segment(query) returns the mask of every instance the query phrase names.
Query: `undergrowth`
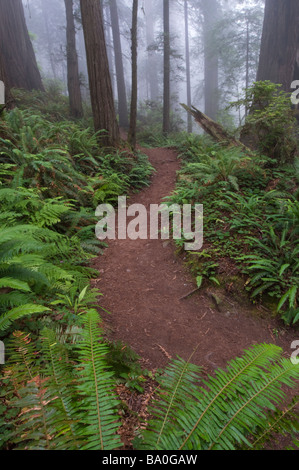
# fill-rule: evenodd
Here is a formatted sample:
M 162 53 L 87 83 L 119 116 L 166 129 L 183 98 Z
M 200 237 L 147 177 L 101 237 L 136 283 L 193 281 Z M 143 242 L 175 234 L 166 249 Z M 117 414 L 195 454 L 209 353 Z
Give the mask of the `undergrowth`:
M 97 221 L 95 214 L 97 205 L 103 203 L 115 204 L 118 197 L 138 190 L 149 183 L 149 178 L 153 170 L 146 157 L 139 152 L 133 153 L 124 146 L 117 149 L 106 149 L 99 146 L 97 136 L 90 127 L 84 127 L 82 123 L 60 118 L 67 115 L 64 99 L 36 92 L 28 93 L 15 91 L 20 106 L 7 113 L 3 113 L 0 123 L 0 276 L 0 338 L 5 342 L 16 327 L 37 335 L 44 324 L 45 318 L 71 326 L 74 307 L 71 302 L 90 284 L 90 279 L 98 274 L 90 266 L 90 261 L 100 254 L 105 245 L 95 238 L 95 228 Z M 69 304 L 60 302 L 62 298 L 69 299 Z M 53 114 L 53 106 L 60 112 Z
M 10 358 L 3 371 L 1 380 L 6 392 L 0 394 L 0 406 L 2 410 L 0 425 L 2 450 L 115 450 L 123 446 L 120 437 L 122 404 L 117 395 L 117 379 L 111 365 L 110 349 L 104 338 L 98 313 L 93 309 L 83 309 L 77 316 L 78 337 L 75 344 L 70 334 L 61 341 L 53 329 L 46 327 L 41 331 L 38 346 L 31 336 L 23 332 L 15 331 L 8 346 Z M 298 431 L 295 409 L 299 400 L 295 398 L 281 410 L 280 406 L 285 400 L 285 387 L 294 388 L 299 371 L 298 366 L 282 356 L 282 350 L 275 345 L 255 345 L 243 352 L 242 356 L 229 362 L 226 367 L 203 379 L 201 368 L 179 358 L 172 360 L 165 370 L 156 375 L 157 389 L 149 410 L 151 418 L 145 430 L 138 430 L 133 445 L 134 450 L 230 450 L 261 449 L 274 434 L 289 435 L 294 439 Z
M 24 105 L 4 115 L 0 123 L 0 204 L 1 208 L 0 249 L 0 338 L 5 344 L 5 366 L 1 367 L 0 420 L 1 450 L 114 450 L 123 446 L 120 437 L 122 403 L 116 393 L 119 382 L 135 392 L 143 392 L 145 380 L 153 375 L 140 367 L 137 356 L 126 346 L 109 342 L 101 325 L 98 289 L 90 289 L 90 278 L 99 274 L 90 268 L 90 262 L 104 246 L 95 239 L 95 209 L 99 203 L 115 203 L 118 197 L 147 185 L 152 169 L 144 155 L 128 151 L 125 147 L 113 150 L 99 148 L 97 136 L 83 122 L 68 121 L 64 102 L 56 98 L 49 103 L 43 94 L 24 95 L 20 92 L 19 98 Z M 265 157 L 253 162 L 242 155 L 225 151 L 201 139 L 191 137 L 180 143 L 186 161 L 179 178 L 177 190 L 171 198 L 177 202 L 205 202 L 208 248 L 195 256 L 208 260 L 196 273 L 217 280 L 216 256 L 230 256 L 251 277 L 247 285 L 254 297 L 267 292 L 279 301 L 278 307 L 288 322 L 297 320 L 298 267 L 296 263 L 298 226 L 298 198 L 294 167 L 273 168 Z M 157 391 L 150 412 L 152 417 L 145 430 L 137 432 L 134 448 L 164 450 L 224 450 L 260 448 L 275 433 L 295 435 L 299 429 L 293 412 L 298 402 L 296 398 L 281 411 L 285 398 L 284 387 L 294 387 L 299 367 L 283 357 L 280 348 L 272 345 L 255 345 L 227 365 L 226 370 L 218 370 L 203 380 L 200 368 L 179 358 L 171 362 L 165 371 L 156 375 Z M 253 261 L 250 257 L 253 251 L 261 257 Z M 267 283 L 267 288 L 259 290 L 259 282 Z
M 204 249 L 198 253 L 188 252 L 188 262 L 195 276 L 207 282 L 211 280 L 224 287 L 230 276 L 229 272 L 223 272 L 223 264 L 229 260 L 229 266 L 234 266 L 239 278 L 243 279 L 244 290 L 248 291 L 253 302 L 263 302 L 282 317 L 287 324 L 293 324 L 299 321 L 299 264 L 298 260 L 299 248 L 298 238 L 299 224 L 299 160 L 295 159 L 292 163 L 276 165 L 278 160 L 256 154 L 256 158 L 250 158 L 237 149 L 225 149 L 211 142 L 207 137 L 190 136 L 179 146 L 182 167 L 179 173 L 176 189 L 168 200 L 171 203 L 184 204 L 204 204 Z M 179 247 L 183 244 L 180 240 Z

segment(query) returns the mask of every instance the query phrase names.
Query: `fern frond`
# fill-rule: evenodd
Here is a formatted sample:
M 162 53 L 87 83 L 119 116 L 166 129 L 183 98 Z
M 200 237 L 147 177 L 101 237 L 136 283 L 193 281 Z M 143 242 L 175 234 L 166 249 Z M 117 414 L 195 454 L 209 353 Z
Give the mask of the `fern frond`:
M 31 292 L 31 290 L 27 283 L 17 279 L 3 277 L 1 278 L 0 279 L 0 288 L 8 288 L 21 290 L 27 292 Z
M 186 399 L 196 394 L 196 387 L 194 384 L 199 382 L 201 368 L 183 360 L 179 357 L 169 364 L 160 380 L 160 386 L 157 392 L 157 401 L 154 410 L 155 418 L 159 417 L 158 421 L 151 422 L 149 429 L 144 434 L 144 444 L 141 443 L 141 448 L 148 448 L 157 450 L 169 448 L 172 445 L 174 450 L 176 446 L 177 433 L 173 433 L 173 428 L 178 411 L 185 406 Z
M 299 398 L 297 395 L 292 401 L 290 405 L 283 409 L 277 411 L 270 416 L 269 415 L 268 425 L 266 429 L 264 429 L 260 432 L 257 430 L 254 436 L 254 440 L 251 447 L 255 450 L 262 449 L 266 442 L 278 435 L 280 436 L 290 434 L 294 438 L 299 432 L 299 427 L 298 416 L 296 412 L 295 412 L 299 402 Z
M 250 390 L 246 390 L 246 396 L 239 395 L 231 404 L 230 418 L 223 426 L 213 443 L 211 444 L 210 449 L 234 449 L 233 441 L 239 444 L 245 442 L 250 448 L 251 445 L 244 435 L 247 429 L 254 430 L 256 426 L 265 428 L 268 423 L 268 414 L 265 410 L 270 410 L 275 411 L 276 405 L 283 401 L 285 395 L 282 391 L 281 386 L 285 385 L 289 387 L 295 387 L 294 379 L 299 378 L 299 368 L 287 359 L 282 359 L 279 364 L 274 364 L 269 371 L 263 374 L 251 384 Z
M 18 410 L 17 425 L 10 439 L 16 450 L 50 450 L 51 446 L 51 431 L 48 425 L 49 414 L 52 410 L 47 410 L 46 405 L 51 400 L 47 392 L 44 379 L 40 376 L 36 361 L 35 348 L 35 344 L 31 340 L 29 336 L 21 332 L 13 332 L 13 339 L 9 345 L 9 366 L 6 372 L 6 380 L 10 379 L 12 383 L 15 391 L 14 396 L 9 402 L 9 406 Z
M 13 322 L 21 318 L 38 313 L 42 313 L 46 311 L 50 311 L 50 309 L 41 305 L 33 304 L 26 304 L 12 309 L 4 314 L 3 313 L 0 317 L 0 331 L 3 331 L 7 329 L 11 324 Z
M 119 437 L 116 432 L 119 427 L 117 419 L 116 407 L 118 403 L 115 395 L 113 391 L 114 388 L 113 373 L 108 371 L 107 364 L 105 359 L 108 352 L 108 347 L 102 342 L 102 332 L 99 326 L 99 316 L 96 310 L 90 309 L 82 317 L 82 322 L 84 326 L 82 337 L 82 341 L 78 343 L 80 364 L 78 369 L 79 375 L 79 393 L 84 397 L 80 407 L 82 414 L 80 420 L 84 427 L 79 433 L 85 438 L 86 442 L 82 449 L 87 450 L 113 450 L 121 445 Z
M 274 411 L 284 397 L 281 386 L 285 385 L 290 387 L 294 386 L 294 381 L 299 375 L 299 367 L 292 364 L 290 360 L 281 359 L 282 350 L 274 345 L 262 345 L 254 346 L 245 352 L 243 356 L 230 362 L 226 370 L 217 370 L 214 377 L 202 381 L 204 387 L 197 385 L 198 381 L 191 378 L 187 389 L 179 379 L 174 383 L 169 382 L 172 388 L 167 387 L 168 382 L 161 383 L 161 391 L 158 396 L 164 403 L 158 402 L 152 412 L 154 419 L 150 422 L 149 430 L 145 431 L 143 444 L 150 443 L 150 449 L 169 450 L 213 449 L 232 450 L 241 445 L 250 446 L 248 438 L 257 428 L 266 429 L 268 425 L 268 414 L 267 410 Z M 183 371 L 183 365 L 173 364 L 171 367 Z M 173 400 L 173 390 L 176 390 L 177 399 Z
M 64 346 L 58 342 L 54 331 L 46 328 L 41 332 L 44 356 L 47 361 L 45 373 L 48 378 L 46 385 L 48 392 L 56 399 L 50 402 L 55 411 L 51 416 L 50 424 L 51 428 L 55 429 L 55 434 L 53 437 L 56 449 L 80 450 L 80 441 L 75 433 L 76 413 L 78 405 L 76 398 L 76 391 L 74 385 L 75 379 L 72 366 L 68 360 L 66 350 Z

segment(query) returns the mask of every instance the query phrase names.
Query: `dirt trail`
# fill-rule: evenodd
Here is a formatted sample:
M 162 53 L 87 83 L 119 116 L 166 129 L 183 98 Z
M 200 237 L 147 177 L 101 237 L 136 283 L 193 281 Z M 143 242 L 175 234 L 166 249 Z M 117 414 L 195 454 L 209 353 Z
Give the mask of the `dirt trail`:
M 296 332 L 286 328 L 278 321 L 266 316 L 264 318 L 253 315 L 251 308 L 238 305 L 237 301 L 228 296 L 220 310 L 216 306 L 206 290 L 200 291 L 185 299 L 179 300 L 195 287 L 194 281 L 185 265 L 182 257 L 176 256 L 173 243 L 160 240 L 109 240 L 109 248 L 96 261 L 94 266 L 100 273 L 100 278 L 94 281 L 94 286 L 98 288 L 104 296 L 100 298 L 101 306 L 108 310 L 110 314 L 102 313 L 102 317 L 107 327 L 110 339 L 123 341 L 131 346 L 143 359 L 147 368 L 152 369 L 165 366 L 170 357 L 180 356 L 187 360 L 196 347 L 198 347 L 192 361 L 200 365 L 209 372 L 216 367 L 223 367 L 227 361 L 238 355 L 252 344 L 265 342 L 276 344 L 284 348 L 285 355 L 289 357 L 292 352 L 290 346 Z M 151 185 L 129 199 L 129 204 L 136 203 L 144 204 L 148 209 L 150 204 L 161 203 L 164 197 L 169 195 L 175 187 L 179 163 L 175 150 L 162 148 L 163 149 L 144 149 L 156 171 L 152 178 Z

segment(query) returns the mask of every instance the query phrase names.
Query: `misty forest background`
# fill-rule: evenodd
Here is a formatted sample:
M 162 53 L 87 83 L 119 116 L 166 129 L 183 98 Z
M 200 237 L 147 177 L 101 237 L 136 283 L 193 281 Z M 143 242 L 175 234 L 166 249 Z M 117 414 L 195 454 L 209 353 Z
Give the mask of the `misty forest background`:
M 298 339 L 299 307 L 299 198 L 298 109 L 296 89 L 299 83 L 299 4 L 297 0 L 51 0 L 0 0 L 0 78 L 5 84 L 5 103 L 0 109 L 0 344 L 5 350 L 0 379 L 0 448 L 4 450 L 113 449 L 200 450 L 265 449 L 277 444 L 280 449 L 298 448 L 298 399 L 295 395 L 299 368 L 278 344 L 284 338 Z M 251 305 L 272 323 L 273 344 L 255 344 L 229 363 L 226 369 L 214 369 L 210 376 L 198 366 L 179 358 L 170 361 L 165 370 L 145 370 L 131 346 L 110 340 L 101 321 L 101 294 L 90 282 L 100 274 L 92 265 L 109 246 L 95 238 L 96 208 L 101 203 L 116 204 L 118 196 L 135 193 L 150 185 L 154 169 L 145 151 L 149 148 L 175 149 L 180 162 L 175 189 L 167 198 L 168 204 L 204 204 L 206 228 L 203 251 L 184 254 L 184 261 L 195 281 L 195 292 L 212 287 L 214 304 L 220 309 L 223 294 L 244 306 Z M 128 406 L 133 395 L 146 402 L 146 413 L 141 417 Z M 181 256 L 186 235 L 174 242 L 175 256 Z
M 225 111 L 229 102 L 241 99 L 244 89 L 249 87 L 255 81 L 257 72 L 264 14 L 264 1 L 243 2 L 213 1 L 208 2 L 176 1 L 170 2 L 169 13 L 170 94 L 171 112 L 171 121 L 168 131 L 175 132 L 186 130 L 186 115 L 178 103 L 192 104 L 205 112 L 212 118 L 226 119 L 233 126 L 241 124 L 244 117 L 244 110 L 237 114 Z M 163 1 L 141 1 L 138 10 L 138 90 L 139 118 L 142 123 L 146 122 L 150 110 L 162 112 L 163 98 L 164 62 L 164 38 Z M 68 94 L 67 81 L 67 49 L 65 29 L 66 23 L 64 2 L 58 0 L 50 4 L 46 2 L 24 2 L 27 23 L 45 85 L 56 84 L 64 94 Z M 103 12 L 108 59 L 114 97 L 121 127 L 128 127 L 129 104 L 131 96 L 131 42 L 132 2 L 103 2 Z M 79 2 L 74 1 L 75 24 L 77 31 L 76 39 L 81 90 L 84 101 L 89 101 L 88 76 L 84 38 L 80 17 Z M 153 136 L 161 127 L 161 118 L 155 130 L 151 130 Z M 188 18 L 188 27 L 187 38 L 185 26 L 186 14 Z M 155 123 L 155 119 L 147 124 L 148 128 Z M 186 45 L 189 56 L 186 58 Z M 187 84 L 191 88 L 187 92 Z

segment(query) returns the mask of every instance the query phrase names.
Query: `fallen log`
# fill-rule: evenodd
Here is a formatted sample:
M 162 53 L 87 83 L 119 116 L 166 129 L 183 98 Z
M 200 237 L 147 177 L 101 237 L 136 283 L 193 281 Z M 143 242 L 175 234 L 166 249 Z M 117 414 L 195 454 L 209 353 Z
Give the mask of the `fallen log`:
M 233 147 L 238 147 L 247 155 L 254 158 L 255 154 L 254 151 L 247 147 L 242 142 L 238 140 L 233 136 L 228 133 L 221 125 L 210 118 L 205 114 L 197 109 L 193 105 L 191 108 L 186 105 L 181 103 L 181 106 L 190 114 L 195 118 L 195 120 L 205 132 L 211 136 L 216 142 L 223 146 L 228 147 L 235 146 Z

